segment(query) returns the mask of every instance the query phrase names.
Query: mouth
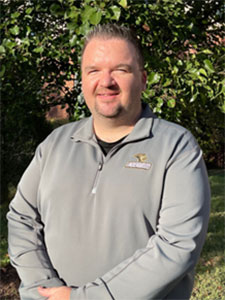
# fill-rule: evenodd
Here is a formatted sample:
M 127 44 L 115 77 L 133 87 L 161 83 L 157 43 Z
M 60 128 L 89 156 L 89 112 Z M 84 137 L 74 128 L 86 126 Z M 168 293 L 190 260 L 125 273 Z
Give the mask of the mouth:
M 109 92 L 111 93 L 105 92 L 99 92 L 101 93 L 97 93 L 97 97 L 103 100 L 112 100 L 119 95 L 119 92 Z

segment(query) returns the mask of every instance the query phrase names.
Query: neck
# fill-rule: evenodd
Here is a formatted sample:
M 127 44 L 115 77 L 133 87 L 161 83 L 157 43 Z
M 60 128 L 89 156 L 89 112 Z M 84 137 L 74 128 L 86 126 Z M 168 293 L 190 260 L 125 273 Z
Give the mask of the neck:
M 140 117 L 141 111 L 133 118 L 128 121 L 123 119 L 104 118 L 104 117 L 100 118 L 97 118 L 93 117 L 94 121 L 93 125 L 96 136 L 100 139 L 106 142 L 114 142 L 118 140 L 119 140 L 130 133 L 133 129 L 136 123 Z

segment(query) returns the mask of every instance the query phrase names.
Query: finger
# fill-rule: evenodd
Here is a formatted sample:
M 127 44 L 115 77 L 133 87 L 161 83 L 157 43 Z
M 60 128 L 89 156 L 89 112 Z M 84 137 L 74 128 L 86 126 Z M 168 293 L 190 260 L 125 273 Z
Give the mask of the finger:
M 50 297 L 52 294 L 54 290 L 54 288 L 48 288 L 42 287 L 38 287 L 38 290 L 39 294 L 45 297 Z

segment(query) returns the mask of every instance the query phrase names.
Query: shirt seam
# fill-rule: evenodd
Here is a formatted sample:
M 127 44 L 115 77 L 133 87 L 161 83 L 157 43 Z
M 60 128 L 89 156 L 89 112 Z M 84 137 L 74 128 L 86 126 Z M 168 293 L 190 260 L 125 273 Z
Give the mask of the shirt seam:
M 111 281 L 121 273 L 130 265 L 136 261 L 142 256 L 144 255 L 152 249 L 153 248 L 147 248 L 147 249 L 135 258 L 133 258 L 131 262 L 130 262 L 119 271 L 109 279 L 104 282 L 109 283 Z M 103 279 L 101 278 L 100 278 L 101 280 Z

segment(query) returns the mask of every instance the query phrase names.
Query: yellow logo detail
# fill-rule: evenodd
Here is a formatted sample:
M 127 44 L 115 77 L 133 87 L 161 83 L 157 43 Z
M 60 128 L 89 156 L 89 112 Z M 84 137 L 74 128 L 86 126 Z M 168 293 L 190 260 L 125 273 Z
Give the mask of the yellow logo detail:
M 127 168 L 140 169 L 149 170 L 151 167 L 151 163 L 146 161 L 148 160 L 146 159 L 148 159 L 146 154 L 142 153 L 137 153 L 139 154 L 135 154 L 134 157 L 138 160 L 136 161 L 131 161 L 127 163 L 126 163 L 125 167 Z
M 139 162 L 145 162 L 147 159 L 147 155 L 143 153 L 137 153 L 139 154 L 135 154 L 134 156 L 138 161 Z

